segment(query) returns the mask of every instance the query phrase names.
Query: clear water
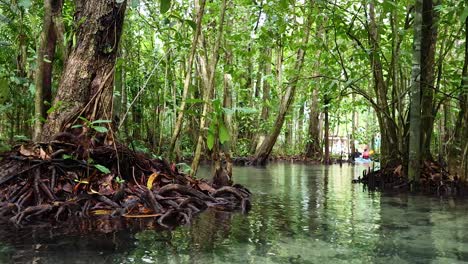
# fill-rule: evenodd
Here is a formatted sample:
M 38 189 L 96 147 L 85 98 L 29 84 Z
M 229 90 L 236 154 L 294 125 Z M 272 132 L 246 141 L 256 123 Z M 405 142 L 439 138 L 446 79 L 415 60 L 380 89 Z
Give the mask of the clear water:
M 42 228 L 26 230 L 16 230 L 6 225 L 0 227 L 0 263 L 244 263 L 460 263 L 468 263 L 468 204 L 466 200 L 402 195 L 394 196 L 369 193 L 363 190 L 361 185 L 351 183 L 351 179 L 356 178 L 365 168 L 333 165 L 329 167 L 294 164 L 272 164 L 265 168 L 237 167 L 234 172 L 235 181 L 248 187 L 254 193 L 252 210 L 247 216 L 236 213 L 208 211 L 199 215 L 191 226 L 180 227 L 171 232 L 151 231 L 136 232 L 124 231 L 102 235 L 64 235 Z M 201 174 L 207 175 L 209 168 L 202 168 Z

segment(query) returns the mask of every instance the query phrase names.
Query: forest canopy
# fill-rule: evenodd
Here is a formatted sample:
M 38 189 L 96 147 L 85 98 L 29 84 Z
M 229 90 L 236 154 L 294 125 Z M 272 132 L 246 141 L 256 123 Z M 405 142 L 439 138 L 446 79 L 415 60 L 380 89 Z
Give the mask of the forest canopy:
M 381 164 L 403 164 L 409 177 L 417 180 L 424 160 L 447 164 L 453 174 L 466 180 L 468 155 L 467 98 L 468 56 L 468 1 L 421 0 L 409 1 L 375 0 L 329 1 L 317 0 L 291 1 L 287 0 L 159 1 L 107 1 L 102 10 L 93 10 L 92 1 L 48 0 L 0 0 L 0 147 L 6 151 L 19 140 L 51 140 L 55 134 L 81 126 L 98 133 L 113 133 L 118 141 L 136 150 L 179 163 L 193 161 L 191 165 L 179 165 L 196 173 L 200 159 L 231 162 L 234 157 L 249 157 L 253 164 L 263 164 L 271 157 L 297 156 L 328 163 L 335 159 L 345 159 L 370 148 Z

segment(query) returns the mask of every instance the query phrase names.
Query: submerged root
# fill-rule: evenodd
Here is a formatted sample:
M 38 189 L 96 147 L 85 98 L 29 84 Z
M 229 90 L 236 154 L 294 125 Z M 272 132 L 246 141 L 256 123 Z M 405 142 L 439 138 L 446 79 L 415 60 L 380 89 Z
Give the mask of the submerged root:
M 393 164 L 376 171 L 371 171 L 370 169 L 363 171 L 363 176 L 358 179 L 353 181 L 353 183 L 363 183 L 365 187 L 370 190 L 389 191 L 414 191 L 438 195 L 459 195 L 466 187 L 462 181 L 456 176 L 450 174 L 445 167 L 436 162 L 431 162 L 427 161 L 423 163 L 420 180 L 418 183 L 408 180 L 404 172 L 405 170 L 401 164 Z
M 241 185 L 227 186 L 217 189 L 205 181 L 193 178 L 178 171 L 174 165 L 162 160 L 151 159 L 140 153 L 136 153 L 121 145 L 114 147 L 103 145 L 85 149 L 86 144 L 77 146 L 75 142 L 52 141 L 35 145 L 20 146 L 10 153 L 4 154 L 0 164 L 0 216 L 7 217 L 16 225 L 22 225 L 39 220 L 59 224 L 75 217 L 84 218 L 112 219 L 119 218 L 124 220 L 139 218 L 144 219 L 153 218 L 158 225 L 169 229 L 180 224 L 189 224 L 194 216 L 209 207 L 222 210 L 239 210 L 245 213 L 250 209 L 250 191 Z M 90 159 L 94 163 L 87 163 Z

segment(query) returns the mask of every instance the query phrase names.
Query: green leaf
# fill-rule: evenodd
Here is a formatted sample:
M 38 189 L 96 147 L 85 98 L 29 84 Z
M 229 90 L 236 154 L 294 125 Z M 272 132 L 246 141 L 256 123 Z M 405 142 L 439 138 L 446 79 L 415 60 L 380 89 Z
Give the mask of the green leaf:
M 232 115 L 236 112 L 235 111 L 234 109 L 227 108 L 223 108 L 223 111 L 228 115 Z
M 224 123 L 221 123 L 219 127 L 219 139 L 221 144 L 225 144 L 223 143 L 230 140 L 230 137 L 229 132 Z
M 62 101 L 57 101 L 56 104 L 51 107 L 47 110 L 47 114 L 50 114 L 58 110 L 58 108 L 59 110 L 62 104 Z
M 132 0 L 131 7 L 133 8 L 137 8 L 139 5 L 139 0 Z
M 96 120 L 92 122 L 90 123 L 92 124 L 107 123 L 111 123 L 111 120 Z
M 191 168 L 190 165 L 189 165 L 185 163 L 178 163 L 177 165 L 176 163 L 176 167 L 184 173 L 188 174 L 189 173 L 191 172 Z
M 463 24 L 466 20 L 468 16 L 468 5 L 463 11 L 460 17 L 461 24 L 462 22 Z
M 107 133 L 108 131 L 109 130 L 105 127 L 101 126 L 93 126 L 92 128 L 98 132 L 103 133 Z
M 116 3 L 120 4 L 124 2 L 126 0 L 116 0 Z
M 193 30 L 196 30 L 197 25 L 196 24 L 193 20 L 183 20 L 191 27 L 192 27 Z
M 171 4 L 171 0 L 160 0 L 160 10 L 161 14 L 163 14 L 167 12 L 170 8 Z
M 0 15 L 0 22 L 7 23 L 7 24 L 12 22 L 11 21 L 8 17 L 7 17 L 1 14 Z
M 186 103 L 188 104 L 199 103 L 203 103 L 204 101 L 203 99 L 189 98 L 190 99 L 186 99 Z
M 252 108 L 242 107 L 238 107 L 234 109 L 237 109 L 235 110 L 239 112 L 248 114 L 253 113 L 257 113 L 258 111 L 258 109 Z
M 14 140 L 18 140 L 18 141 L 22 140 L 23 141 L 27 141 L 29 140 L 26 136 L 22 135 L 14 135 Z
M 32 4 L 31 0 L 21 0 L 18 2 L 18 6 L 22 7 L 26 9 L 30 8 L 32 5 Z
M 125 182 L 125 180 L 120 177 L 116 177 L 115 180 L 118 184 L 121 184 Z
M 283 9 L 287 9 L 288 7 L 289 1 L 287 0 L 280 0 L 280 8 Z
M 103 173 L 108 174 L 111 172 L 108 168 L 102 165 L 98 164 L 94 165 L 96 169 L 97 169 Z
M 74 125 L 70 128 L 79 128 L 84 126 L 80 124 L 79 124 L 75 125 Z
M 0 105 L 3 105 L 9 98 L 10 97 L 9 92 L 9 83 L 7 79 L 1 78 L 0 79 Z
M 208 133 L 207 140 L 207 146 L 209 150 L 213 150 L 212 149 L 214 145 L 214 137 L 213 133 Z

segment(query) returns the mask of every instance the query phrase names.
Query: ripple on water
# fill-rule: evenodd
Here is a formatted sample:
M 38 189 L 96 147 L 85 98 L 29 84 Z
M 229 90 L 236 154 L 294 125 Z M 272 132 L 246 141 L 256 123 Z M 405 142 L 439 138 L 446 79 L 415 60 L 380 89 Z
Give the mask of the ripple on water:
M 264 168 L 238 167 L 234 168 L 234 180 L 248 187 L 254 194 L 252 198 L 252 211 L 246 216 L 236 213 L 220 212 L 209 210 L 199 215 L 191 226 L 180 227 L 170 232 L 143 231 L 138 233 L 114 234 L 110 237 L 94 238 L 91 244 L 91 237 L 49 236 L 44 232 L 34 231 L 33 240 L 30 233 L 23 235 L 13 230 L 0 230 L 0 262 L 8 263 L 13 259 L 28 262 L 34 260 L 40 263 L 68 263 L 64 260 L 73 259 L 77 263 L 274 263 L 468 263 L 468 222 L 466 218 L 468 206 L 465 200 L 431 198 L 406 195 L 384 195 L 364 191 L 360 184 L 351 184 L 351 180 L 362 174 L 363 167 L 340 166 L 309 166 L 301 164 L 277 163 Z M 209 168 L 205 167 L 200 170 L 201 175 L 208 175 Z

